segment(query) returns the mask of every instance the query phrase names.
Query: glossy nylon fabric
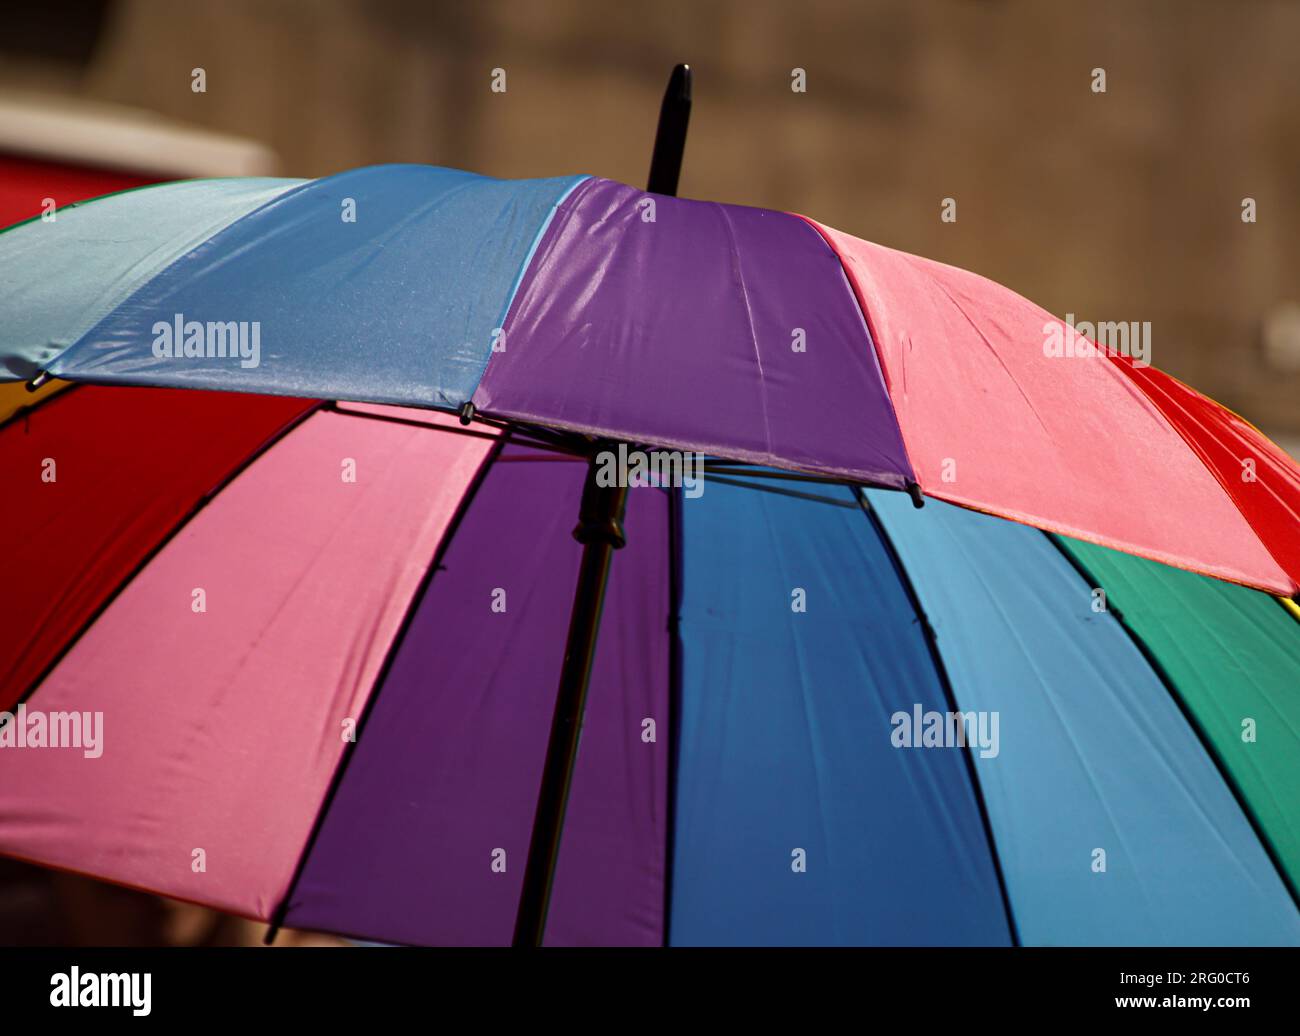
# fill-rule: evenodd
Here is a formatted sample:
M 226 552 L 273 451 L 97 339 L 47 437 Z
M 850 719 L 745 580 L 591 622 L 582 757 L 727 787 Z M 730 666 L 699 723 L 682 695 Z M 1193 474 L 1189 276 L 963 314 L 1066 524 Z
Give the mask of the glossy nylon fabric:
M 1267 945 L 1300 943 L 1300 915 L 1224 779 L 1165 687 L 1112 614 L 1092 612 L 1092 590 L 1048 538 L 1035 530 L 936 502 L 918 511 L 897 494 L 866 493 L 901 557 L 935 633 L 960 709 L 999 713 L 1000 749 L 996 757 L 975 760 L 1020 938 L 1026 945 Z M 1098 848 L 1106 853 L 1104 874 L 1093 870 Z
M 0 604 L 0 710 L 13 705 L 148 556 L 204 497 L 244 463 L 250 455 L 313 404 L 308 401 L 159 389 L 116 389 L 81 385 L 0 429 L 0 480 L 5 496 L 0 512 L 0 541 L 8 545 Z
M 851 238 L 807 221 L 828 247 L 788 214 L 649 196 L 622 185 L 579 178 L 509 183 L 431 167 L 385 165 L 315 181 L 198 181 L 130 192 L 67 210 L 55 224 L 29 224 L 0 235 L 0 274 L 17 287 L 0 305 L 0 362 L 9 377 L 29 377 L 41 363 L 73 379 L 214 388 L 447 407 L 471 398 L 502 415 L 898 486 L 915 474 L 927 492 L 940 498 L 1281 594 L 1295 593 L 1295 466 L 1276 461 L 1283 478 L 1262 480 L 1277 499 L 1248 504 L 1168 407 L 1139 394 L 1117 364 L 1040 355 L 1047 333 L 1064 327 L 1039 308 L 982 278 Z M 258 329 L 257 357 L 155 357 L 154 341 L 179 318 L 204 330 L 204 349 L 226 352 L 232 328 Z M 498 336 L 511 296 L 522 282 L 525 295 Z M 577 187 L 535 254 L 551 213 Z M 855 292 L 868 321 L 844 297 Z
M 898 574 L 871 523 L 847 488 L 805 493 L 736 486 L 711 477 L 702 495 L 683 503 L 682 670 L 670 942 L 683 945 L 1008 944 L 1011 935 L 966 761 L 960 752 L 893 748 L 893 714 L 947 709 L 938 674 Z M 806 611 L 794 611 L 795 590 L 805 591 Z M 806 852 L 806 872 L 796 872 L 796 849 Z
M 511 941 L 582 548 L 571 538 L 586 465 L 521 447 L 508 447 L 480 485 L 412 619 L 374 704 L 289 904 L 286 923 L 405 944 L 500 945 Z M 549 945 L 661 945 L 663 933 L 668 741 L 668 605 L 667 498 L 661 490 L 631 489 L 626 524 L 628 542 L 613 561 L 546 935 Z M 656 720 L 656 739 L 642 741 L 644 719 Z M 497 850 L 505 871 L 492 869 Z
M 1284 594 L 1294 592 L 1295 581 L 1281 568 L 1211 472 L 1160 410 L 1105 356 L 1047 356 L 1050 336 L 1068 331 L 1060 320 L 1000 285 L 966 271 L 863 241 L 810 221 L 837 251 L 865 312 L 919 484 L 928 495 L 1185 568 Z
M 50 369 L 61 376 L 114 382 L 158 384 L 425 406 L 456 406 L 470 397 L 483 371 L 518 277 L 554 206 L 581 178 L 501 181 L 453 170 L 413 165 L 390 165 L 354 170 L 306 184 L 237 221 L 170 265 L 83 335 Z M 154 346 L 163 326 L 176 324 L 176 316 L 205 326 L 203 355 L 157 357 Z M 217 331 L 232 323 L 244 323 L 245 351 L 234 357 Z M 257 356 L 251 346 L 255 323 L 259 332 Z
M 505 351 L 494 353 L 473 400 L 478 408 L 500 416 L 759 463 L 809 469 L 899 487 L 913 475 L 866 327 L 838 259 L 817 233 L 798 217 L 772 211 L 651 195 L 608 180 L 591 179 L 580 185 L 560 207 L 528 268 L 506 322 Z
M 1169 375 L 1150 367 L 1138 367 L 1126 358 L 1112 357 L 1115 365 L 1151 399 L 1213 473 L 1291 581 L 1293 590 L 1300 582 L 1300 466 L 1247 421 Z
M 1117 611 L 1161 667 L 1241 794 L 1296 889 L 1300 887 L 1300 624 L 1268 595 L 1073 540 L 1062 540 L 1062 545 L 1106 593 L 1109 607 Z M 1244 722 L 1253 721 L 1253 740 L 1244 740 Z
M 30 379 L 42 368 L 50 367 L 60 354 L 161 270 L 235 221 L 296 187 L 304 181 L 268 178 L 233 178 L 177 182 L 124 192 L 58 209 L 52 222 L 36 219 L 0 232 L 0 376 L 0 380 Z
M 102 712 L 102 755 L 91 759 L 75 748 L 0 749 L 0 852 L 265 920 L 282 900 L 344 745 L 345 721 L 359 716 L 400 621 L 469 481 L 485 457 L 488 440 L 327 412 L 312 415 L 247 468 L 160 551 L 66 655 L 27 703 L 30 710 Z M 194 588 L 206 591 L 206 611 L 193 611 Z M 355 462 L 356 482 L 342 479 L 344 458 Z M 205 870 L 194 870 L 195 849 L 203 849 Z

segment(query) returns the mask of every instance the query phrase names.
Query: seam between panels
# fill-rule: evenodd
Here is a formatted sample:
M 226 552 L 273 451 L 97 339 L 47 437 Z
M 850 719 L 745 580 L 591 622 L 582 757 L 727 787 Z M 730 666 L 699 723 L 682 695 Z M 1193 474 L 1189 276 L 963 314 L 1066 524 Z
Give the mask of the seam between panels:
M 960 710 L 935 633 L 915 587 L 889 534 L 864 492 L 859 489 L 854 492 L 861 509 L 876 533 L 887 555 L 902 588 L 920 625 L 932 665 L 949 708 L 956 713 Z M 1014 947 L 1022 945 L 987 805 L 971 745 L 965 744 L 962 752 L 972 793 L 977 805 L 991 861 L 996 875 L 1011 943 Z
M 762 412 L 765 453 L 776 464 L 777 458 L 771 427 L 769 408 L 769 383 L 764 371 L 763 359 L 755 323 L 750 289 L 747 283 L 733 223 L 728 215 L 726 206 L 718 203 L 705 203 L 716 212 L 727 239 L 731 270 L 744 307 L 746 324 L 758 374 L 759 398 Z
M 1176 684 L 1145 641 L 1132 627 L 1124 616 L 1123 610 L 1108 599 L 1106 608 L 1133 645 L 1139 652 L 1175 704 L 1230 792 L 1294 904 L 1300 909 L 1300 890 L 1293 881 L 1278 855 L 1274 844 L 1261 827 L 1259 820 L 1208 734 L 1178 691 Z M 1042 533 L 1090 589 L 1101 588 L 1101 583 L 1082 561 L 1073 554 L 1055 533 Z
M 683 651 L 681 614 L 684 578 L 684 557 L 683 488 L 668 486 L 668 530 L 669 610 L 667 618 L 669 645 L 667 756 L 662 933 L 662 946 L 670 946 L 677 811 L 678 771 L 681 751 Z
M 512 307 L 520 287 L 546 234 L 554 221 L 559 210 L 577 190 L 596 178 L 588 175 L 575 176 L 572 182 L 552 203 L 538 228 L 513 280 L 504 305 L 500 314 L 497 326 L 503 327 Z
M 1130 373 L 1121 358 L 1106 352 L 1105 357 L 1118 369 L 1124 381 L 1134 389 L 1155 408 L 1163 422 L 1175 431 L 1199 464 L 1205 469 L 1228 498 L 1247 529 L 1285 577 L 1295 583 L 1297 579 L 1283 565 L 1273 552 L 1269 544 L 1259 535 L 1236 496 L 1229 488 L 1226 477 L 1220 474 L 1207 460 L 1203 452 L 1180 424 L 1171 419 L 1162 400 L 1147 389 L 1145 382 Z M 1202 397 L 1242 421 L 1268 443 L 1275 445 L 1252 424 L 1206 396 Z M 1192 414 L 1183 411 L 1188 420 L 1204 431 L 1213 432 Z M 1211 433 L 1212 438 L 1230 454 L 1236 457 L 1236 451 L 1217 436 Z M 1197 391 L 1181 382 L 1176 383 L 1193 392 Z M 1277 498 L 1270 487 L 1264 486 L 1273 495 Z M 1178 405 L 1170 400 L 1170 407 Z
M 879 337 L 865 300 L 856 282 L 845 265 L 843 257 L 822 226 L 810 218 L 798 213 L 786 213 L 802 221 L 818 235 L 839 265 L 844 280 L 863 320 L 869 344 L 874 354 L 884 390 L 911 475 L 911 481 L 921 488 L 917 469 L 912 459 L 910 448 L 895 402 L 889 373 L 879 341 Z
M 267 452 L 324 406 L 323 401 L 317 401 L 289 420 L 240 460 L 213 486 L 204 493 L 140 559 L 68 639 L 42 670 L 23 691 L 14 704 L 16 706 L 31 700 L 73 647 L 80 641 L 128 587 L 162 551 L 209 503 Z M 55 394 L 52 398 L 65 396 L 70 389 Z
M 936 489 L 925 494 L 930 497 L 976 513 L 987 515 L 1035 529 L 1046 534 L 1059 535 L 1159 563 L 1171 568 L 1234 585 L 1240 586 L 1277 597 L 1281 591 L 1258 582 L 1250 582 L 1244 575 L 1236 576 L 1211 571 L 1208 566 L 1192 567 L 1193 563 L 1158 550 L 1142 548 L 1109 536 L 1105 537 L 1055 521 L 1019 511 L 994 509 L 990 506 L 972 501 L 956 494 Z
M 87 205 L 123 195 L 183 183 L 191 183 L 208 182 L 215 179 L 226 179 L 221 177 L 196 177 L 187 179 L 163 181 L 143 184 L 114 191 L 105 194 L 78 200 L 56 208 L 56 212 L 63 212 L 70 209 Z M 13 224 L 0 228 L 0 236 L 42 219 L 42 215 L 38 214 Z M 265 179 L 275 179 L 275 177 L 268 177 Z
M 374 710 L 388 676 L 411 625 L 443 559 L 487 476 L 510 437 L 508 432 L 503 432 L 487 452 L 465 491 L 410 600 L 373 682 L 357 721 L 354 740 L 346 744 L 332 775 L 283 896 L 267 919 L 270 926 L 263 939 L 266 944 L 272 943 L 284 923 L 296 890 L 321 833 L 333 802 L 343 783 L 347 769 L 354 756 L 368 720 Z
M 81 345 L 84 340 L 111 316 L 130 303 L 143 291 L 177 265 L 234 227 L 288 198 L 321 181 L 317 179 L 308 179 L 295 182 L 280 193 L 224 224 L 196 244 L 175 256 L 151 276 L 135 286 L 127 296 L 107 310 L 96 315 L 93 322 L 88 326 L 71 342 L 45 364 L 45 369 L 55 377 L 70 381 L 83 380 L 52 369 Z M 116 193 L 123 194 L 152 187 L 169 186 L 176 183 L 208 182 L 216 178 L 207 178 L 196 181 L 176 181 L 171 184 L 155 184 Z
M 495 327 L 505 332 L 519 296 L 520 290 L 536 262 L 540 265 L 546 261 L 551 251 L 551 246 L 538 258 L 542 245 L 551 229 L 556 224 L 561 208 L 579 192 L 598 182 L 595 176 L 583 175 L 577 177 L 554 201 L 538 228 L 513 280 L 507 297 Z M 491 364 L 495 353 L 490 349 L 473 387 L 465 401 L 474 401 Z M 566 212 L 565 221 L 570 216 Z

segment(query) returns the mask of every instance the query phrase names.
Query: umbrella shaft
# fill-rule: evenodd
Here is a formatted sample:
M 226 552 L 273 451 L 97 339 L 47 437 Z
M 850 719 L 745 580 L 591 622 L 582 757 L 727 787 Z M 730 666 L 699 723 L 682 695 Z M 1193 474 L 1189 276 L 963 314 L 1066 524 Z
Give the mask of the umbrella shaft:
M 542 944 L 577 751 L 601 615 L 613 551 L 623 546 L 622 523 L 628 491 L 626 486 L 601 486 L 596 479 L 598 464 L 593 455 L 583 492 L 579 522 L 573 536 L 584 546 L 531 838 L 513 940 L 515 946 L 538 946 Z

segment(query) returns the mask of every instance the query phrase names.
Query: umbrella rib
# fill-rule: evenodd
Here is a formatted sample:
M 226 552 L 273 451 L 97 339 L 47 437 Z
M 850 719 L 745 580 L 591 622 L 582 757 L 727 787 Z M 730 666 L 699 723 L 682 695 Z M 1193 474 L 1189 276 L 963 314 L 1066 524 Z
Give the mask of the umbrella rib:
M 678 814 L 677 804 L 682 708 L 683 649 L 681 625 L 684 567 L 684 531 L 682 507 L 684 499 L 682 487 L 667 488 L 668 500 L 668 536 L 667 540 L 669 591 L 667 631 L 669 640 L 667 768 L 663 882 L 662 944 L 671 946 L 672 912 L 675 873 L 676 833 Z
M 909 479 L 902 487 L 866 482 L 848 478 L 828 475 L 816 475 L 800 472 L 775 471 L 742 461 L 704 461 L 703 468 L 704 473 L 742 475 L 749 477 L 818 483 L 858 489 L 874 488 L 891 492 L 906 491 L 916 508 L 924 506 L 924 496 L 919 484 Z
M 345 401 L 332 401 L 324 404 L 324 409 L 349 416 L 398 424 L 432 431 L 486 439 L 497 441 L 500 436 L 468 428 L 433 424 L 413 418 L 406 418 L 391 414 L 352 409 Z M 508 422 L 495 422 L 476 415 L 473 419 L 511 434 L 511 442 L 532 446 L 538 449 L 578 456 L 583 455 L 575 448 L 570 448 L 557 439 L 544 439 L 537 436 L 537 431 L 528 426 L 516 426 Z
M 715 476 L 713 480 L 717 483 L 800 499 L 842 508 L 857 509 L 856 503 L 827 496 L 769 485 L 764 485 L 738 478 L 721 477 Z
M 888 556 L 906 595 L 921 626 L 922 633 L 941 688 L 950 709 L 955 712 L 960 711 L 955 692 L 937 642 L 936 634 L 923 607 L 918 593 L 886 528 L 864 493 L 859 490 L 856 494 L 860 506 L 875 530 Z M 1001 895 L 1012 944 L 1019 947 L 1021 942 L 993 830 L 989 811 L 978 775 L 971 746 L 966 744 L 962 752 L 974 797 L 976 801 Z
M 462 496 L 418 586 L 413 594 L 372 685 L 356 724 L 354 740 L 347 743 L 331 777 L 329 786 L 314 819 L 311 830 L 303 846 L 295 869 L 283 897 L 270 917 L 263 941 L 266 945 L 272 944 L 284 924 L 293 896 L 321 833 L 333 802 L 343 783 L 347 769 L 355 754 L 368 720 L 373 713 L 390 670 L 419 608 L 445 556 L 487 475 L 511 436 L 507 433 L 497 437 L 479 467 L 466 491 Z M 410 422 L 426 428 L 433 427 L 422 422 Z M 363 414 L 361 416 L 384 418 L 380 415 Z M 339 411 L 350 414 L 354 411 Z
M 65 644 L 21 694 L 14 705 L 29 701 L 69 652 L 87 633 L 121 594 L 162 551 L 214 498 L 268 451 L 310 417 L 320 411 L 323 404 L 316 401 L 268 436 L 265 441 L 236 464 L 218 483 L 201 495 L 125 576 L 120 579 L 115 587 L 67 640 Z M 68 389 L 51 398 L 63 398 L 72 389 Z
M 1121 610 L 1108 600 L 1106 609 L 1119 625 L 1132 645 L 1138 650 L 1181 713 L 1212 762 L 1237 804 L 1293 901 L 1300 907 L 1300 888 L 1294 883 L 1276 851 L 1274 844 L 1264 831 L 1254 811 L 1249 805 L 1243 792 L 1229 771 L 1225 761 L 1213 744 L 1205 728 L 1197 719 L 1177 689 L 1177 685 L 1144 640 L 1128 622 Z M 1056 533 L 1042 532 L 1085 583 L 1092 588 L 1100 587 L 1101 583 L 1082 561 L 1073 556 Z

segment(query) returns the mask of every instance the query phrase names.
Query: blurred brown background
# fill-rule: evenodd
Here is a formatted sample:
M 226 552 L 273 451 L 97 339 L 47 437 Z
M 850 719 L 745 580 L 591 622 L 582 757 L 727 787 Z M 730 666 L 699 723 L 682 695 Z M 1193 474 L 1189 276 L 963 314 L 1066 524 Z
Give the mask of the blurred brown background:
M 591 172 L 640 185 L 645 178 L 660 94 L 671 63 L 685 59 L 696 67 L 696 97 L 681 194 L 805 212 L 849 232 L 969 268 L 1005 283 L 1055 313 L 1090 320 L 1151 320 L 1154 362 L 1251 418 L 1294 451 L 1300 441 L 1300 101 L 1300 3 L 1278 0 L 680 0 L 651 3 L 586 0 L 48 0 L 22 16 L 8 5 L 0 50 L 0 91 L 29 90 L 125 105 L 267 144 L 284 175 L 317 176 L 368 163 L 411 161 L 463 167 L 506 178 Z M 939 221 L 944 197 L 957 200 L 957 223 Z M 1258 223 L 1240 220 L 1244 197 L 1257 199 Z M 491 69 L 506 69 L 507 92 L 491 92 Z M 1091 69 L 1106 69 L 1107 93 L 1091 91 Z M 807 93 L 789 89 L 795 67 L 807 70 Z M 206 70 L 206 93 L 189 88 L 195 67 Z
M 688 60 L 695 68 L 695 102 L 680 194 L 805 212 L 850 233 L 975 270 L 1015 289 L 1057 314 L 1088 320 L 1152 321 L 1153 362 L 1247 416 L 1297 455 L 1300 438 L 1300 3 L 1283 0 L 679 0 L 644 4 L 612 0 L 51 0 L 37 5 L 7 4 L 0 26 L 0 98 L 38 107 L 52 99 L 115 104 L 263 145 L 256 161 L 287 175 L 315 177 L 358 165 L 404 161 L 463 167 L 503 178 L 590 173 L 641 185 L 646 174 L 660 96 L 671 64 Z M 944 197 L 957 201 L 957 222 L 939 220 Z M 1242 223 L 1242 199 L 1258 203 L 1258 222 Z M 157 170 L 171 170 L 187 156 L 158 154 Z M 790 90 L 794 68 L 806 70 L 807 93 Z M 1093 68 L 1106 69 L 1106 93 L 1091 90 Z M 190 89 L 194 68 L 206 70 L 206 93 Z M 507 72 L 505 93 L 490 90 L 494 68 Z

